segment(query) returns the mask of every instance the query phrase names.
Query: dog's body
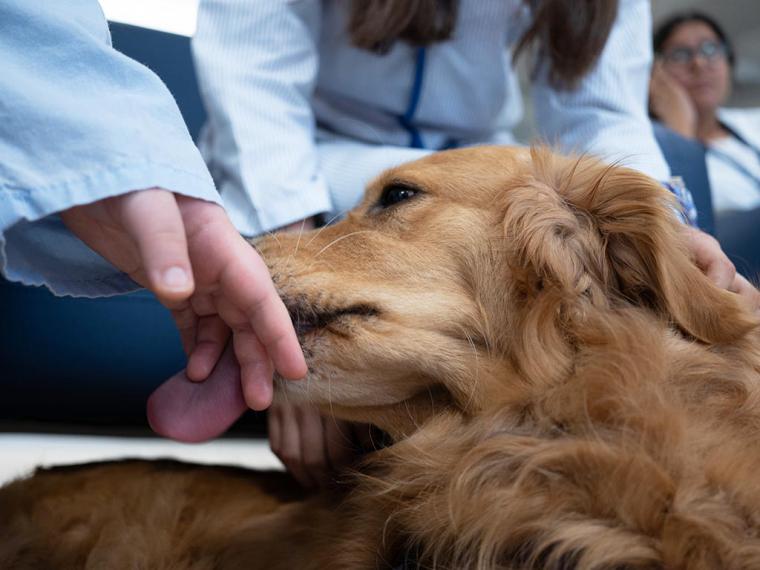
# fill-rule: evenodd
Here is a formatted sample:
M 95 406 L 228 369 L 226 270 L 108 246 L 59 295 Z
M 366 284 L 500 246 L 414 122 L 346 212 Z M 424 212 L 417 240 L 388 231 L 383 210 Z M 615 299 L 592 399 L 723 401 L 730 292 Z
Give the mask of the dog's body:
M 625 169 L 605 167 L 590 159 L 566 159 L 541 151 L 483 148 L 447 152 L 389 171 L 372 184 L 362 205 L 342 223 L 302 236 L 274 236 L 257 244 L 294 319 L 311 372 L 305 382 L 277 382 L 277 397 L 314 402 L 336 417 L 372 423 L 388 433 L 394 444 L 370 455 L 347 490 L 305 498 L 286 490 L 291 482 L 268 475 L 162 463 L 128 462 L 42 472 L 0 490 L 0 566 L 16 568 L 321 568 L 354 569 L 392 567 L 410 552 L 420 567 L 509 569 L 528 568 L 635 568 L 760 569 L 760 330 L 757 319 L 734 294 L 714 288 L 686 256 L 666 192 L 648 178 Z

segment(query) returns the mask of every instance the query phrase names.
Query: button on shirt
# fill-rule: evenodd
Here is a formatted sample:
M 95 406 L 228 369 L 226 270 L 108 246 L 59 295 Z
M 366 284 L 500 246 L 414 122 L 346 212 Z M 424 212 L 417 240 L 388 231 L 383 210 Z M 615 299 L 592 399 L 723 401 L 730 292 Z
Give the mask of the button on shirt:
M 3 0 L 0 4 L 0 268 L 7 279 L 33 285 L 45 285 L 58 294 L 97 296 L 134 290 L 137 285 L 68 232 L 55 212 L 135 190 L 159 187 L 193 197 L 218 202 L 219 198 L 203 161 L 189 135 L 174 100 L 162 82 L 151 71 L 112 49 L 107 24 L 96 0 Z

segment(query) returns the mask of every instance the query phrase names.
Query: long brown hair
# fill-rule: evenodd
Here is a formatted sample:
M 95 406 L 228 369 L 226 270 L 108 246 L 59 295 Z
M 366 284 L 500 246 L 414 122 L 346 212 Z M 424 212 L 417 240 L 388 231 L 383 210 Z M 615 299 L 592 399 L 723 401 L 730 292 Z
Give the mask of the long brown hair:
M 595 64 L 606 42 L 617 14 L 618 0 L 582 0 L 571 2 L 564 0 L 524 0 L 530 5 L 533 15 L 532 24 L 517 43 L 513 56 L 515 60 L 529 46 L 536 45 L 536 66 L 547 62 L 550 82 L 557 87 L 572 88 Z M 450 38 L 457 21 L 458 0 L 352 0 L 349 29 L 353 44 L 358 47 L 381 53 L 387 51 L 398 39 L 420 47 Z

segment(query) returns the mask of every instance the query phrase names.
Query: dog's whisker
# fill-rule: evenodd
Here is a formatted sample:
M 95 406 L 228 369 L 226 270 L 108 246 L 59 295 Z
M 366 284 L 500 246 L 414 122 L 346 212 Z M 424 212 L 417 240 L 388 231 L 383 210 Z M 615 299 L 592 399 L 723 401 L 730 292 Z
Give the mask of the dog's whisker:
M 264 235 L 275 240 L 275 241 L 278 245 L 282 245 L 277 234 L 279 232 L 273 231 L 266 231 Z
M 311 273 L 314 269 L 317 263 L 325 264 L 328 269 L 335 271 L 335 267 L 330 263 L 323 258 L 321 259 L 317 259 L 317 255 L 311 255 L 308 260 L 308 264 L 305 268 L 303 272 L 307 274 Z M 304 263 L 307 263 L 307 260 L 304 260 Z
M 330 222 L 327 223 L 327 224 L 319 228 L 316 233 L 312 237 L 305 245 L 305 247 L 308 247 L 313 241 L 319 237 L 328 226 Z
M 294 257 L 294 251 L 292 248 L 289 252 L 287 257 L 282 265 L 282 266 L 286 268 L 290 267 L 290 263 Z
M 330 419 L 338 430 L 341 435 L 346 443 L 351 444 L 352 442 L 352 438 L 350 433 L 346 433 L 344 430 L 340 429 L 338 422 L 339 421 L 334 412 L 334 404 L 332 396 L 332 375 L 330 374 L 327 378 L 327 398 L 329 410 Z
M 327 375 L 327 400 L 329 408 L 330 415 L 335 419 L 334 410 L 334 404 L 332 394 L 332 374 Z M 337 420 L 336 421 L 337 424 Z
M 314 258 L 317 258 L 331 247 L 343 240 L 360 234 L 369 233 L 374 233 L 374 230 L 361 230 L 352 232 L 339 237 L 334 240 L 325 246 L 315 254 Z
M 297 240 L 295 246 L 291 251 L 285 261 L 283 265 L 284 267 L 288 267 L 291 261 L 297 254 L 302 235 L 304 230 L 306 219 L 301 221 L 301 225 L 299 229 L 298 234 Z M 277 240 L 279 245 L 279 240 Z
M 321 227 L 319 229 L 311 239 L 307 242 L 306 247 L 307 247 L 328 227 L 336 220 L 342 216 L 344 216 L 349 210 L 344 210 L 337 213 L 333 216 Z
M 334 222 L 341 217 L 347 215 L 350 210 L 346 209 L 345 209 L 338 212 L 331 218 L 326 222 L 326 226 L 328 226 Z
M 306 219 L 304 219 L 301 223 L 298 233 L 298 235 L 296 243 L 294 249 L 292 253 L 292 257 L 296 256 L 298 252 L 299 246 L 300 245 L 304 230 L 306 221 Z

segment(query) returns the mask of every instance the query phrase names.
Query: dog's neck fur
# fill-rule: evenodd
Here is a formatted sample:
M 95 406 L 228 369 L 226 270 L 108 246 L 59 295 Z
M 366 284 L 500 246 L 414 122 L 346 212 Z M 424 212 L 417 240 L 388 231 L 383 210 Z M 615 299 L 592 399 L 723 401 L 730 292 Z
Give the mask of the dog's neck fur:
M 496 568 L 507 554 L 515 564 L 577 555 L 580 543 L 569 537 L 559 539 L 552 529 L 526 531 L 520 521 L 540 519 L 540 497 L 556 485 L 588 486 L 588 504 L 633 517 L 630 524 L 642 534 L 662 534 L 665 525 L 680 524 L 667 518 L 674 501 L 673 480 L 688 474 L 692 460 L 682 454 L 684 448 L 699 456 L 730 441 L 732 433 L 752 429 L 760 439 L 760 421 L 745 404 L 760 396 L 757 379 L 760 372 L 760 327 L 724 347 L 697 343 L 646 310 L 631 309 L 607 313 L 604 321 L 577 332 L 572 366 L 562 381 L 518 376 L 511 367 L 502 370 L 501 382 L 514 387 L 480 397 L 480 407 L 465 410 L 453 399 L 442 394 L 422 394 L 378 415 L 378 424 L 389 430 L 396 444 L 371 454 L 357 479 L 358 484 L 343 509 L 362 508 L 383 532 L 383 539 L 350 536 L 349 541 L 369 540 L 362 549 L 393 560 L 393 553 L 414 548 L 425 563 L 439 562 L 444 567 L 477 568 L 486 560 Z M 503 532 L 497 537 L 472 526 L 493 508 L 500 507 L 488 516 L 502 518 Z M 689 443 L 674 441 L 677 423 L 699 424 L 700 438 Z M 615 561 L 635 563 L 637 554 L 626 553 L 625 542 L 613 543 Z M 526 503 L 514 489 L 535 485 L 536 505 Z M 627 487 L 628 476 L 649 483 L 644 495 Z M 455 487 L 458 496 L 469 496 L 469 502 L 449 504 Z M 635 520 L 636 512 L 662 513 L 659 517 Z M 694 369 L 695 354 L 707 365 Z

